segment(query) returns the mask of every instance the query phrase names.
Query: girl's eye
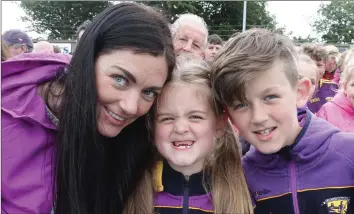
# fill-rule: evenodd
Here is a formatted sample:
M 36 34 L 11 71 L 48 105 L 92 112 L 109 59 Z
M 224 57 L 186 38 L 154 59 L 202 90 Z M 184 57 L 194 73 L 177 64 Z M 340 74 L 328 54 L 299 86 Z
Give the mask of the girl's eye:
M 146 98 L 150 100 L 154 100 L 156 98 L 157 94 L 155 91 L 151 90 L 144 90 L 143 93 Z
M 125 87 L 126 86 L 128 82 L 127 79 L 123 78 L 125 77 L 119 76 L 115 76 L 114 79 L 117 84 L 122 87 Z
M 280 97 L 276 96 L 277 95 L 268 95 L 270 96 L 266 96 L 265 99 L 266 101 L 271 100 L 273 100 Z
M 166 122 L 171 121 L 174 119 L 171 117 L 166 117 L 159 120 L 162 122 Z
M 204 119 L 200 116 L 196 115 L 192 115 L 190 118 L 190 119 L 195 120 L 199 120 Z

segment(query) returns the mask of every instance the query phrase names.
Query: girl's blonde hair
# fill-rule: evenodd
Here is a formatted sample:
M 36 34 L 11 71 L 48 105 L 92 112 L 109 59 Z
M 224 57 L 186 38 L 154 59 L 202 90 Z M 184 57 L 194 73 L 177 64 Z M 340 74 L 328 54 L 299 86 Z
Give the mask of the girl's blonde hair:
M 354 49 L 350 49 L 346 54 L 345 58 L 343 62 L 343 69 L 344 69 L 342 73 L 341 72 L 340 84 L 342 88 L 343 89 L 347 83 L 354 73 Z
M 203 183 L 207 191 L 211 191 L 212 195 L 212 200 L 214 208 L 214 213 L 241 213 L 246 214 L 253 213 L 253 209 L 248 188 L 241 163 L 241 155 L 240 144 L 236 136 L 230 121 L 226 119 L 227 123 L 224 134 L 220 137 L 216 138 L 216 145 L 215 149 L 205 163 L 205 168 L 204 172 L 211 172 L 211 185 Z M 222 117 L 225 113 L 222 105 L 215 100 L 211 89 L 210 76 L 211 70 L 207 63 L 193 60 L 184 64 L 179 64 L 172 74 L 172 79 L 168 84 L 184 83 L 193 84 L 199 84 L 209 89 L 209 93 L 210 103 L 217 117 Z M 127 208 L 125 213 L 153 213 L 153 205 L 152 172 L 146 172 L 145 179 L 137 189 L 136 193 L 134 193 L 128 203 Z M 152 121 L 154 116 L 150 116 Z M 146 196 L 141 196 L 141 194 L 146 194 Z M 150 123 L 150 128 L 153 128 Z

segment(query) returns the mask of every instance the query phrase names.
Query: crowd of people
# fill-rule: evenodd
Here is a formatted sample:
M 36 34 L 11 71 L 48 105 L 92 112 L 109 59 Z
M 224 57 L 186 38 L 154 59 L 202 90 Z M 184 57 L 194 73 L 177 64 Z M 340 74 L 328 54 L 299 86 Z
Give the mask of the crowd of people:
M 89 21 L 85 21 L 77 30 L 77 47 L 72 55 L 61 53 L 49 42 L 43 41 L 34 44 L 27 34 L 19 30 L 9 30 L 2 35 L 1 57 L 2 81 L 2 213 L 15 214 L 25 213 L 84 214 L 181 213 L 185 214 L 212 213 L 248 214 L 277 213 L 311 214 L 316 213 L 354 213 L 354 48 L 341 53 L 334 45 L 312 44 L 296 45 L 288 37 L 263 29 L 250 29 L 232 36 L 225 42 L 217 34 L 209 35 L 208 27 L 202 18 L 194 14 L 183 14 L 171 24 L 155 9 L 142 4 L 125 2 L 111 6 Z

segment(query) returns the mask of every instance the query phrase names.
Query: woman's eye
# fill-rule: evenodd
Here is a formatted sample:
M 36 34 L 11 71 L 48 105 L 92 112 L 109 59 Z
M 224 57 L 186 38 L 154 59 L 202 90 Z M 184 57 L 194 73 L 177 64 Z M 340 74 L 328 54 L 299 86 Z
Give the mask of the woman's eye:
M 115 76 L 114 79 L 116 83 L 120 86 L 125 87 L 126 86 L 128 82 L 124 77 L 120 76 Z
M 273 99 L 280 98 L 276 95 L 268 95 L 270 96 L 266 96 L 265 99 L 266 101 L 271 100 L 275 100 Z
M 155 99 L 157 95 L 157 93 L 155 91 L 151 90 L 144 90 L 143 92 L 144 96 L 151 100 Z

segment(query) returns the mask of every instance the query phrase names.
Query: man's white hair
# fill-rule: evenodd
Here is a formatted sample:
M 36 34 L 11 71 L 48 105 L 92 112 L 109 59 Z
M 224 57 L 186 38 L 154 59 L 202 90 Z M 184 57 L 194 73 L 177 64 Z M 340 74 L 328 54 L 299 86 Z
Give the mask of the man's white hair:
M 186 13 L 188 14 L 184 14 L 180 15 L 178 19 L 170 26 L 172 35 L 172 36 L 174 39 L 180 27 L 184 25 L 185 24 L 198 26 L 204 29 L 206 37 L 205 35 L 205 39 L 204 43 L 205 47 L 207 44 L 208 34 L 208 30 L 207 25 L 203 18 L 198 16 L 194 14 Z

